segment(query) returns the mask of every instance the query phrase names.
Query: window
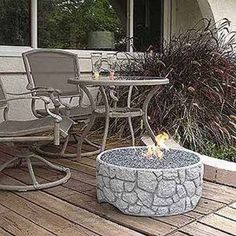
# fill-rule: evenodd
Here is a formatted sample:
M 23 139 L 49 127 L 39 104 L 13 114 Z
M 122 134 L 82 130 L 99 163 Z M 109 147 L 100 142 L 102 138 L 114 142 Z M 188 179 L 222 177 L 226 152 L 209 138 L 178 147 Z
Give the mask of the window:
M 162 26 L 163 4 L 163 0 L 135 0 L 134 9 L 134 46 L 135 50 L 140 51 L 144 51 L 153 46 L 156 48 L 160 48 L 162 43 Z
M 41 47 L 52 48 L 87 49 L 113 49 L 118 50 L 125 49 L 125 24 L 122 24 L 121 18 L 124 13 L 118 6 L 113 7 L 109 0 L 76 0 L 72 1 L 56 0 L 40 0 L 38 3 L 38 46 Z
M 82 49 L 90 49 L 126 51 L 127 50 L 144 51 L 151 45 L 156 47 L 161 45 L 163 31 L 162 28 L 163 8 L 164 0 L 0 0 L 0 45 L 15 46 L 29 46 L 43 48 Z
M 4 45 L 25 46 L 29 46 L 30 44 L 30 0 L 0 0 L 0 45 Z

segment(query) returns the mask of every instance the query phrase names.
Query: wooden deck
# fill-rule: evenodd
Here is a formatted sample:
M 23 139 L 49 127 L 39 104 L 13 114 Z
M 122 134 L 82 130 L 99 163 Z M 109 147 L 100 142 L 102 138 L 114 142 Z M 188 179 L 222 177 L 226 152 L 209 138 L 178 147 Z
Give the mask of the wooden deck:
M 95 157 L 84 158 L 79 162 L 71 160 L 55 160 L 55 162 L 62 164 L 71 168 L 72 172 L 72 178 L 64 185 L 41 191 L 24 192 L 18 193 L 4 192 L 0 192 L 0 235 L 67 235 L 99 235 L 110 236 L 137 235 L 200 236 L 223 236 L 236 235 L 236 189 L 208 182 L 204 182 L 204 187 L 203 196 L 197 207 L 191 212 L 176 216 L 164 217 L 138 217 L 128 216 L 121 213 L 109 204 L 98 204 L 96 200 Z M 9 169 L 0 174 L 0 183 L 6 183 L 17 182 L 21 184 L 27 183 L 29 180 L 25 167 L 18 169 Z M 53 179 L 58 177 L 58 173 L 44 168 L 36 168 L 37 176 L 43 181 Z M 1 162 L 14 155 L 14 151 L 8 147 L 1 145 L 0 150 Z M 117 145 L 117 141 L 109 144 L 112 146 Z

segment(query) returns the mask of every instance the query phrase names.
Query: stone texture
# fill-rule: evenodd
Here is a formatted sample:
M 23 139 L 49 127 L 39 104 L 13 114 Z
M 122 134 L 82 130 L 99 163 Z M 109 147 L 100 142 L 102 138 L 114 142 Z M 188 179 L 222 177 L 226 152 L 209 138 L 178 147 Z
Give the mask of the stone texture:
M 186 210 L 188 210 L 192 209 L 191 199 L 188 197 L 185 198 L 185 202 L 186 206 L 185 204 Z
M 127 192 L 123 193 L 122 198 L 124 201 L 130 204 L 133 204 L 137 202 L 138 198 L 138 196 L 136 192 L 130 192 L 126 193 Z
M 185 210 L 185 199 L 181 199 L 177 202 L 172 204 L 169 209 L 170 209 L 170 213 L 173 214 L 181 212 L 184 212 Z
M 176 184 L 174 180 L 166 180 L 168 181 L 161 180 L 158 185 L 158 189 L 157 192 L 158 196 L 166 198 L 167 197 L 173 196 L 175 194 L 176 190 Z
M 125 191 L 128 192 L 132 191 L 133 190 L 135 186 L 135 182 L 125 182 L 124 185 Z
M 153 201 L 153 196 L 154 198 L 153 194 L 150 193 L 140 189 L 137 189 L 135 190 L 138 195 L 139 200 L 143 203 L 142 204 L 148 207 L 150 207 L 151 206 Z
M 141 209 L 140 214 L 141 215 L 147 216 L 145 215 L 154 216 L 155 215 L 155 211 L 154 211 L 151 209 L 147 207 L 143 206 Z
M 119 198 L 118 198 L 116 202 L 114 203 L 122 209 L 124 209 L 128 207 L 130 205 L 128 203 Z
M 146 171 L 139 171 L 138 174 L 138 187 L 143 190 L 153 193 L 154 192 L 158 182 L 157 181 L 156 177 L 152 172 Z M 148 180 L 148 185 L 147 183 Z
M 179 198 L 178 194 L 175 194 L 173 197 L 173 201 L 174 203 L 178 202 L 180 198 Z
M 118 179 L 112 179 L 110 182 L 111 190 L 115 192 L 123 192 L 123 181 L 122 181 Z
M 141 208 L 141 206 L 135 205 L 131 206 L 129 206 L 128 211 L 128 212 L 132 213 L 137 214 L 140 212 Z
M 156 213 L 157 213 L 157 215 L 163 216 L 164 215 L 168 215 L 169 208 L 167 207 L 159 207 Z
M 181 184 L 185 182 L 185 169 L 182 169 L 178 171 L 179 179 Z
M 103 193 L 105 197 L 108 201 L 113 202 L 115 201 L 115 196 L 113 192 L 109 189 L 105 187 L 104 186 Z
M 192 197 L 194 194 L 196 189 L 195 186 L 194 182 L 190 181 L 186 181 L 184 184 L 184 186 L 188 196 Z
M 135 181 L 136 177 L 135 175 L 135 171 L 133 170 L 128 171 L 125 169 L 121 169 L 120 167 L 120 170 L 116 173 L 116 177 L 119 179 L 129 181 Z
M 186 169 L 186 180 L 192 180 L 197 178 L 198 176 L 199 178 L 199 170 L 198 166 L 192 168 Z
M 103 181 L 106 187 L 109 188 L 110 188 L 110 178 L 108 177 L 103 177 Z
M 182 198 L 186 196 L 186 192 L 185 188 L 181 185 L 177 185 L 177 193 L 180 198 Z
M 180 214 L 184 212 L 192 210 L 197 205 L 202 193 L 202 183 L 203 169 L 201 164 L 193 167 L 189 166 L 185 168 L 165 170 L 163 171 L 158 170 L 154 171 L 142 170 L 117 167 L 107 165 L 102 162 L 100 163 L 98 158 L 97 163 L 97 198 L 99 202 L 107 202 L 112 204 L 126 214 L 148 216 L 162 216 Z
M 174 180 L 178 179 L 178 171 L 176 170 L 170 170 L 163 173 L 163 179 L 170 180 Z
M 191 203 L 194 208 L 195 204 L 196 206 L 197 204 L 200 199 L 200 197 L 196 195 L 194 195 L 191 199 Z
M 154 198 L 153 205 L 160 206 L 168 206 L 172 204 L 173 202 L 174 201 L 170 198 L 163 198 L 157 197 L 155 194 Z

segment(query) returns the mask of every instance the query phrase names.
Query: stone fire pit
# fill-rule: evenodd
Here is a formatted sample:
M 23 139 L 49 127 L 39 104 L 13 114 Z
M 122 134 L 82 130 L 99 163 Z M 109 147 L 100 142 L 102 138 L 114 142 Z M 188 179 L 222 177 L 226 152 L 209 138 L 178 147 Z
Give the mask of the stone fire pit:
M 155 157 L 145 158 L 147 147 L 129 147 L 127 148 L 117 148 L 106 151 L 98 155 L 97 160 L 97 198 L 99 202 L 107 202 L 113 205 L 126 214 L 144 216 L 163 216 L 179 214 L 189 211 L 195 208 L 202 194 L 203 170 L 203 165 L 201 159 L 197 154 L 183 150 L 178 150 L 172 149 L 164 151 L 164 158 L 160 160 Z

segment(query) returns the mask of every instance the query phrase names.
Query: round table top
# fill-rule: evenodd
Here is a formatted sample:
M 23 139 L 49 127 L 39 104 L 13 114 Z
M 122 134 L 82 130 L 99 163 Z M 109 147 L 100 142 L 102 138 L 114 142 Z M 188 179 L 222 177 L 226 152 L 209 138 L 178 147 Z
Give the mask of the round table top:
M 91 76 L 82 76 L 79 78 L 74 78 L 68 79 L 68 83 L 70 84 L 74 84 L 88 86 L 86 85 L 95 86 L 143 86 L 147 86 L 162 85 L 167 84 L 169 83 L 169 79 L 160 77 L 146 76 L 115 76 L 113 80 L 110 80 L 108 76 L 102 76 L 97 80 L 91 78 Z

